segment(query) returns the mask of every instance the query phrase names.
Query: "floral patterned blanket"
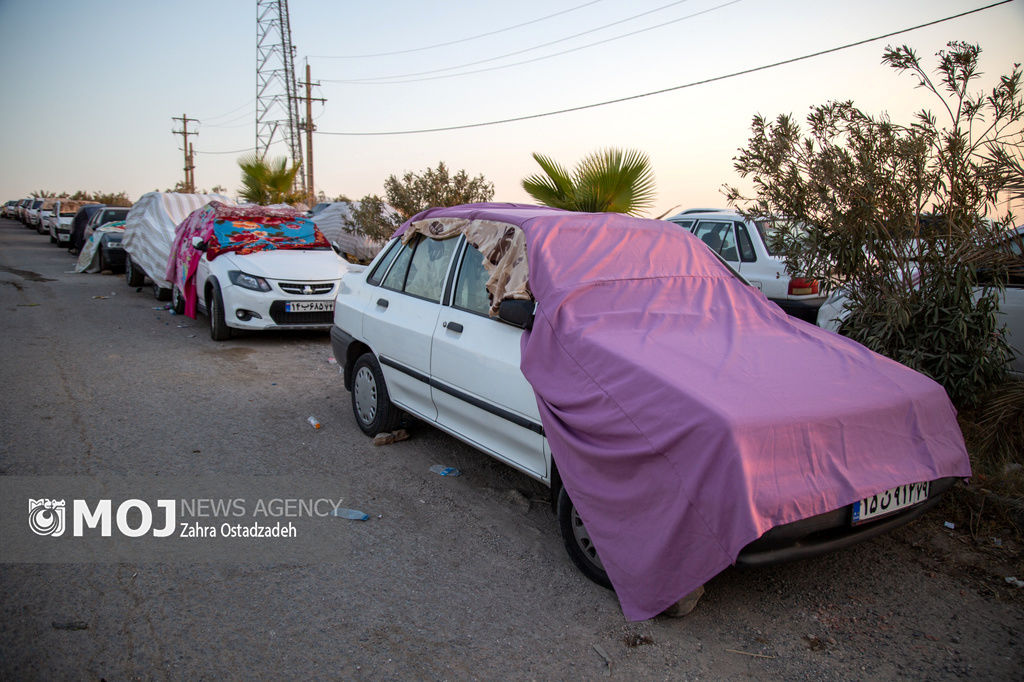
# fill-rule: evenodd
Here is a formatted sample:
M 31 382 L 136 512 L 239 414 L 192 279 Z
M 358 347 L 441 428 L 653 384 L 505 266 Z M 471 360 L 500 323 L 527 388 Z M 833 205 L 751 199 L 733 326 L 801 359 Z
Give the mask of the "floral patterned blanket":
M 186 316 L 195 318 L 197 298 L 195 274 L 204 252 L 210 261 L 225 253 L 250 254 L 261 250 L 330 248 L 330 244 L 316 226 L 297 209 L 285 206 L 235 206 L 214 201 L 192 212 L 176 229 L 174 242 L 167 267 L 166 278 L 176 287 L 184 299 Z M 194 248 L 191 241 L 198 236 L 205 244 L 205 251 Z

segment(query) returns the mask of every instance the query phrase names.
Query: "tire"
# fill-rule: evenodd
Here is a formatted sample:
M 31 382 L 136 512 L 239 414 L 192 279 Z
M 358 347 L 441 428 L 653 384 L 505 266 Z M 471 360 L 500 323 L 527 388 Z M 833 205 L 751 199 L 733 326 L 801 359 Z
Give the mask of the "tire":
M 59 245 L 59 242 L 57 238 L 56 238 L 51 234 L 49 238 L 51 244 Z
M 152 286 L 154 296 L 156 300 L 165 302 L 171 300 L 172 296 L 170 289 L 161 287 L 154 282 Z
M 145 275 L 134 264 L 130 256 L 126 255 L 125 268 L 125 276 L 128 286 L 133 287 L 140 287 L 144 285 L 145 279 Z
M 391 403 L 383 376 L 378 362 L 372 353 L 368 352 L 357 358 L 352 371 L 352 408 L 358 426 L 367 436 L 374 436 L 380 433 L 393 431 L 398 428 L 402 420 L 402 412 Z
M 558 523 L 566 550 L 573 562 L 587 578 L 607 589 L 613 589 L 610 581 L 587 531 L 574 506 L 565 488 L 561 487 L 558 495 L 557 510 Z
M 98 257 L 98 265 L 100 273 L 104 272 L 108 269 L 105 256 L 104 255 L 104 251 L 101 246 L 98 250 L 97 259 Z
M 185 311 L 185 302 L 183 297 L 177 286 L 172 285 L 171 298 L 172 308 L 176 314 L 183 315 Z
M 225 310 L 221 290 L 218 284 L 214 283 L 209 301 L 207 305 L 211 339 L 218 341 L 222 341 L 230 339 L 231 335 L 231 328 L 226 325 L 225 318 Z

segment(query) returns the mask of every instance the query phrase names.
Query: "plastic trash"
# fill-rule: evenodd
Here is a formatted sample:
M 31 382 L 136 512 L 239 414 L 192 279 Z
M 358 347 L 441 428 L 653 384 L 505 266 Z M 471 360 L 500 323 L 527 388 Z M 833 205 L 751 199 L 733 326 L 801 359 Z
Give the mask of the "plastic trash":
M 369 520 L 369 515 L 361 511 L 352 509 L 342 508 L 338 507 L 333 510 L 332 515 L 334 516 L 351 520 L 364 521 Z
M 318 419 L 314 416 L 309 416 L 306 421 L 312 425 L 314 429 L 320 429 L 322 425 Z
M 944 522 L 944 526 L 949 529 L 955 529 L 955 524 L 952 522 L 946 521 L 948 522 Z
M 442 476 L 449 476 L 453 477 L 458 476 L 462 473 L 457 468 L 451 467 L 446 467 L 442 465 L 432 465 L 429 469 L 430 471 Z
M 1024 581 L 1012 576 L 1004 578 L 1006 582 L 1011 585 L 1018 588 L 1024 588 Z

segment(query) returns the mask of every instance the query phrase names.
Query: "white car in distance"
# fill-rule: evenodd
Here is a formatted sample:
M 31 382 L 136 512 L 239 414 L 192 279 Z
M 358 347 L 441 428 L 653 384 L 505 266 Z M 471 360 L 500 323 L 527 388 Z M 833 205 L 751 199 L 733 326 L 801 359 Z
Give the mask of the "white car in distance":
M 772 223 L 765 221 L 752 221 L 733 211 L 721 209 L 690 209 L 665 219 L 692 232 L 746 280 L 790 315 L 813 323 L 825 298 L 819 291 L 819 284 L 816 280 L 789 276 L 783 258 L 771 248 Z

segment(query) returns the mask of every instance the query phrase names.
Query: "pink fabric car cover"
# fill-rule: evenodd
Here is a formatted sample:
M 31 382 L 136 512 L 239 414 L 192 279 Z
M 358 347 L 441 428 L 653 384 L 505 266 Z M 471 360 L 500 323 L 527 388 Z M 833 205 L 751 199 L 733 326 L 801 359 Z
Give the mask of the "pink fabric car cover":
M 787 316 L 753 287 L 743 284 L 693 235 L 670 223 L 611 214 L 584 214 L 512 205 L 474 205 L 426 211 L 410 221 L 452 217 L 512 224 L 525 232 L 530 288 L 538 303 L 533 330 L 523 334 L 521 368 L 535 390 L 543 424 L 562 480 L 590 534 L 628 620 L 653 617 L 733 563 L 743 547 L 773 527 L 830 511 L 894 486 L 949 476 L 970 476 L 970 465 L 952 405 L 939 384 L 850 340 Z

